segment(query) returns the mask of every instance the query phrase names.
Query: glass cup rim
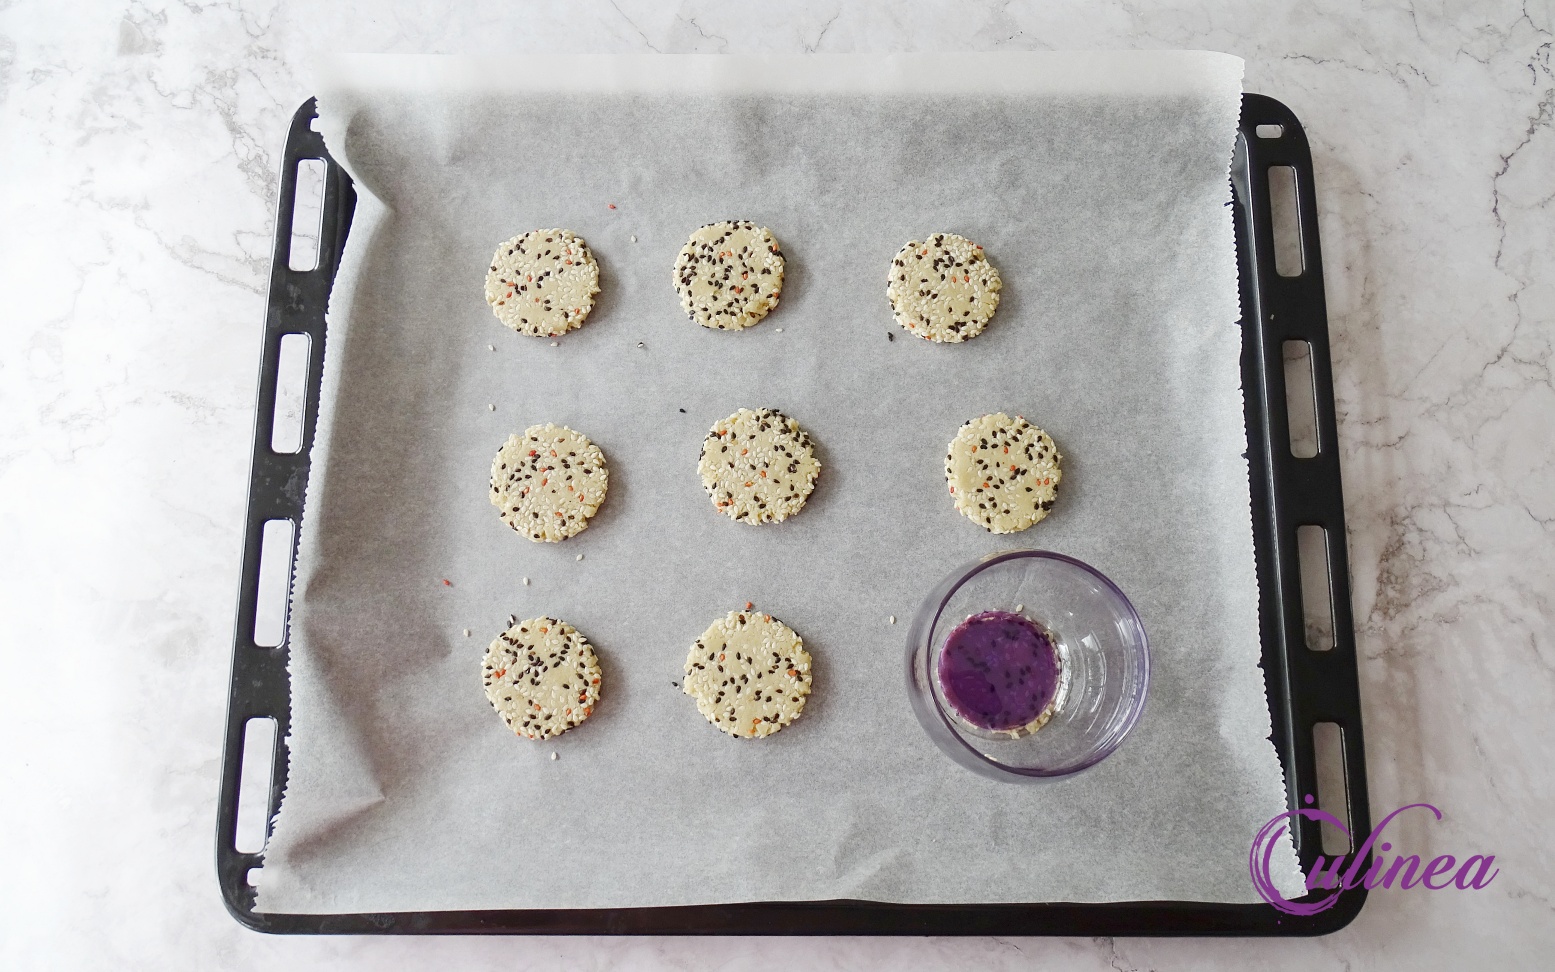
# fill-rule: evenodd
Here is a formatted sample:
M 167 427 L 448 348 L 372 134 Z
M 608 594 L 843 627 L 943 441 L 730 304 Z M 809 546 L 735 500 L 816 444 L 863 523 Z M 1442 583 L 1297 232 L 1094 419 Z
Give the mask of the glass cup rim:
M 1107 737 L 1095 753 L 1080 762 L 1057 770 L 1015 767 L 990 759 L 967 741 L 956 728 L 931 686 L 928 693 L 933 711 L 958 746 L 979 764 L 1001 775 L 1007 774 L 1032 779 L 1060 778 L 1074 775 L 1094 766 L 1112 754 L 1130 733 L 1143 713 L 1151 676 L 1151 661 L 1148 634 L 1131 600 L 1112 580 L 1095 567 L 1077 558 L 1053 551 L 1034 549 L 1018 549 L 989 554 L 962 565 L 946 577 L 931 597 L 935 602 L 933 615 L 922 632 L 923 650 L 931 656 L 934 634 L 951 599 L 963 586 L 985 570 L 1013 560 L 1040 559 L 1059 562 L 1079 569 L 1095 578 L 1119 600 L 1139 637 L 1140 680 L 1134 701 L 1119 724 L 1111 729 Z M 918 625 L 914 625 L 909 659 L 919 648 Z M 926 664 L 933 668 L 931 657 L 926 657 Z

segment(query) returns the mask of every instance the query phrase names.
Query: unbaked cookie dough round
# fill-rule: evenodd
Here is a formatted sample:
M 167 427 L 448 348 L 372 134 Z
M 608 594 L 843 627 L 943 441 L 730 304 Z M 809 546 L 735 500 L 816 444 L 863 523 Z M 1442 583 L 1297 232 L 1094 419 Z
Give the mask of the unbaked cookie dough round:
M 988 261 L 981 246 L 956 234 L 937 234 L 924 241 L 908 241 L 892 262 L 887 293 L 898 323 L 916 335 L 937 343 L 959 343 L 980 334 L 997 309 L 1002 283 L 997 269 Z
M 566 427 L 547 423 L 530 427 L 520 435 L 511 435 L 493 459 L 490 484 L 490 500 L 506 524 L 535 541 L 558 542 L 582 532 L 605 498 L 608 486 L 608 470 L 603 452 L 586 437 Z
M 600 697 L 601 669 L 591 645 L 584 636 L 566 622 L 548 616 L 517 622 L 490 644 L 482 665 L 482 681 L 490 704 L 515 733 L 535 740 L 557 736 L 588 719 Z
M 738 330 L 753 326 L 778 306 L 784 275 L 784 257 L 770 230 L 745 220 L 711 223 L 696 230 L 680 252 L 674 265 L 674 284 L 684 309 L 693 321 L 709 329 Z
M 964 424 L 950 443 L 945 463 L 946 479 L 957 510 L 995 534 L 1020 532 L 1045 518 L 1054 504 L 1057 486 L 1061 478 L 1060 455 L 1052 439 L 1045 432 L 1019 416 L 1012 417 L 1002 412 L 982 416 Z
M 800 637 L 786 625 L 766 614 L 745 611 L 733 612 L 714 622 L 694 644 L 686 660 L 683 692 L 694 697 L 699 711 L 717 728 L 736 737 L 759 738 L 775 733 L 799 718 L 812 687 L 811 660 Z
M 756 524 L 781 521 L 801 510 L 812 490 L 821 467 L 809 437 L 795 420 L 774 409 L 742 409 L 714 424 L 703 443 L 698 468 L 704 487 L 718 510 L 735 520 Z
M 528 232 L 504 242 L 495 251 L 485 283 L 485 298 L 500 321 L 521 334 L 553 337 L 582 326 L 599 292 L 599 268 L 585 240 L 570 231 L 555 228 Z

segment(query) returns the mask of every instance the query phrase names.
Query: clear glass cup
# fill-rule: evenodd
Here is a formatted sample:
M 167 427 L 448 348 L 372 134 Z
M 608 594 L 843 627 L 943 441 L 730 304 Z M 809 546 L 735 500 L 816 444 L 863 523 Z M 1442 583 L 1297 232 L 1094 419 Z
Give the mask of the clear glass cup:
M 1066 777 L 1095 765 L 1119 747 L 1142 713 L 1149 683 L 1149 654 L 1146 633 L 1135 610 L 1121 590 L 1099 571 L 1076 559 L 1048 551 L 1018 550 L 989 555 L 953 571 L 924 601 L 908 630 L 908 692 L 919 720 L 935 743 L 958 763 L 990 777 L 1019 781 Z M 967 721 L 947 702 L 938 678 L 940 656 L 949 634 L 968 617 L 988 610 L 1022 614 L 1052 633 L 1061 663 L 1053 717 L 1033 733 L 1018 735 L 984 729 Z

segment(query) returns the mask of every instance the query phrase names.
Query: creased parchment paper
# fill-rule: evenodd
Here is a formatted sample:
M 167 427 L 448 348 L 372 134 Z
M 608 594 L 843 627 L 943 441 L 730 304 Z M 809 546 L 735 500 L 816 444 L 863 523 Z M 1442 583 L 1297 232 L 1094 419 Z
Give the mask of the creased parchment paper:
M 1254 831 L 1286 806 L 1261 675 L 1240 378 L 1237 286 L 1227 176 L 1240 94 L 1241 61 L 1221 54 L 1172 53 L 774 58 L 342 58 L 320 75 L 320 129 L 362 194 L 330 312 L 325 384 L 291 609 L 291 775 L 260 879 L 260 908 L 284 912 L 622 906 L 839 898 L 918 902 L 1256 900 L 1246 867 Z M 1120 750 L 1094 770 L 1060 783 L 1024 786 L 979 778 L 945 759 L 916 724 L 905 693 L 904 634 L 921 598 L 956 564 L 1011 546 L 1051 548 L 1095 564 L 1133 598 L 1153 642 L 1154 679 L 1144 719 Z M 765 741 L 732 740 L 707 724 L 677 686 L 688 646 L 711 620 L 750 601 L 794 627 L 814 656 L 815 692 L 799 722 Z M 595 643 L 605 672 L 602 703 L 587 724 L 550 743 L 515 738 L 485 703 L 479 660 L 509 615 L 565 617 Z M 1017 536 L 993 537 L 953 511 L 941 468 L 946 444 L 968 417 L 999 410 L 1025 415 L 1054 435 L 1067 463 L 1058 505 L 1048 520 Z M 608 455 L 609 499 L 587 532 L 562 544 L 535 544 L 504 526 L 487 500 L 488 463 L 507 434 L 547 420 L 583 431 Z M 695 468 L 708 426 L 742 406 L 782 408 L 812 433 L 825 469 L 803 513 L 780 525 L 739 525 L 713 511 Z M 522 231 L 555 226 L 580 232 L 600 261 L 603 292 L 585 327 L 551 343 L 503 329 L 482 300 L 482 283 L 494 245 Z M 895 325 L 884 294 L 889 261 L 907 239 L 952 230 L 981 243 L 1005 280 L 1000 309 L 985 334 L 964 345 L 929 345 Z M 745 218 L 773 228 L 789 261 L 781 307 L 754 329 L 710 332 L 686 320 L 670 282 L 676 251 L 699 224 Z M 1301 878 L 1287 846 L 1276 871 L 1293 893 Z

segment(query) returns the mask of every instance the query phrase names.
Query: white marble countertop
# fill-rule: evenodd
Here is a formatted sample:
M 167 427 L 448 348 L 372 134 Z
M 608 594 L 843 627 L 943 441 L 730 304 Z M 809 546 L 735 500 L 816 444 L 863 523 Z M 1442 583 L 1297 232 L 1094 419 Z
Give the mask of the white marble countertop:
M 1555 943 L 1554 860 L 1540 812 L 1555 796 L 1550 759 L 1555 666 L 1555 386 L 1551 379 L 1555 236 L 1555 11 L 1549 2 L 1361 6 L 1347 2 L 1214 2 L 1168 12 L 1122 2 L 836 4 L 566 2 L 459 12 L 429 1 L 0 1 L 0 581 L 0 966 L 19 969 L 495 968 L 1138 969 L 1537 967 Z M 1377 891 L 1352 926 L 1326 939 L 1269 941 L 1102 939 L 462 939 L 277 938 L 247 932 L 225 914 L 214 880 L 212 830 L 278 158 L 290 115 L 308 94 L 308 58 L 322 51 L 839 51 L 1111 48 L 1216 48 L 1247 58 L 1247 89 L 1281 98 L 1303 119 L 1316 158 L 1373 810 L 1427 799 L 1446 819 L 1398 831 L 1413 852 L 1496 855 L 1500 873 L 1485 891 Z

